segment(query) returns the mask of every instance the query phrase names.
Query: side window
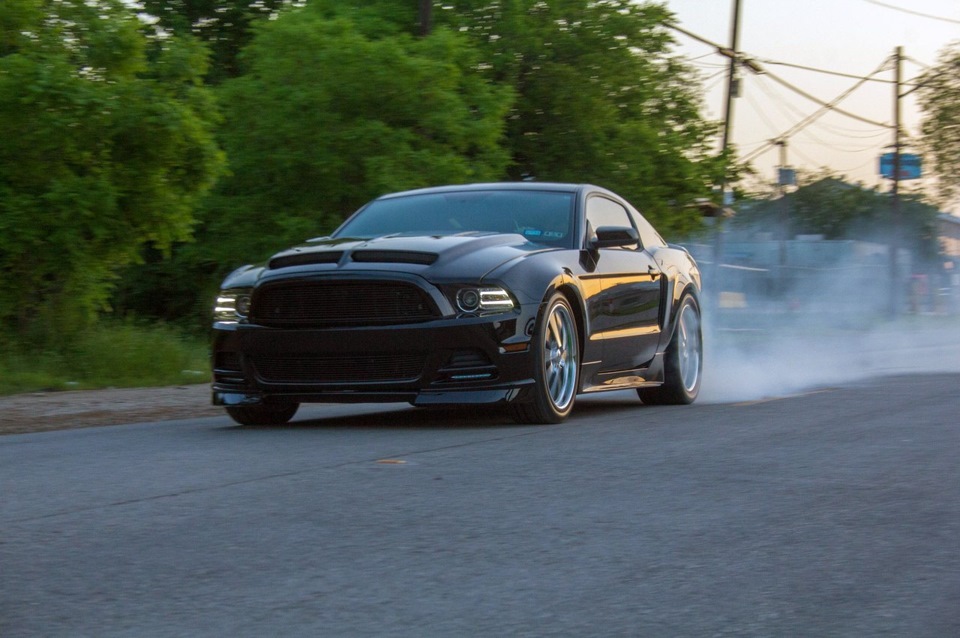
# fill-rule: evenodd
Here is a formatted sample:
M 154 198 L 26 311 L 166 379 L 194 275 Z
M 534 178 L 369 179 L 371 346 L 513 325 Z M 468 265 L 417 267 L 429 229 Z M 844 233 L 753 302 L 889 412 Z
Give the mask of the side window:
M 649 249 L 656 247 L 663 247 L 667 244 L 653 227 L 642 215 L 634 210 L 634 219 L 639 232 L 642 244 Z
M 586 217 L 592 234 L 598 228 L 604 226 L 635 227 L 630 215 L 625 207 L 615 201 L 599 196 L 594 196 L 587 200 Z

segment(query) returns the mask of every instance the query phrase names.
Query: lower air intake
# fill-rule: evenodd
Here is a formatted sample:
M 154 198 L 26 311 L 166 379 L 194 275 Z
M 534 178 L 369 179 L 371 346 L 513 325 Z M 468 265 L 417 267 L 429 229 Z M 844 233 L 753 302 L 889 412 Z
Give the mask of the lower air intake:
M 278 354 L 256 356 L 253 361 L 258 376 L 264 381 L 272 383 L 335 383 L 405 382 L 414 381 L 421 376 L 425 359 L 424 355 L 418 354 L 392 355 L 323 355 Z

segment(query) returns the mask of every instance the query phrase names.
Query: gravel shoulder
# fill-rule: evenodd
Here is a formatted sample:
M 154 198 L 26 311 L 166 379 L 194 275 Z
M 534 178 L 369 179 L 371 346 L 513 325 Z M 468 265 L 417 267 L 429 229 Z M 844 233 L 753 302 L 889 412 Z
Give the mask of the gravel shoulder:
M 0 435 L 37 432 L 64 429 L 225 415 L 223 408 L 211 405 L 209 383 L 151 388 L 135 388 L 29 393 L 0 397 Z

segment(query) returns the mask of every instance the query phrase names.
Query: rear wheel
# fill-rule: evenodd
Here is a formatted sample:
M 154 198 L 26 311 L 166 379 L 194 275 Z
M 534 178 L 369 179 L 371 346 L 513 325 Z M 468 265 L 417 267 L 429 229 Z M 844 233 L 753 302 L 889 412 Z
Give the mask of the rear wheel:
M 259 405 L 226 407 L 227 414 L 237 423 L 243 425 L 281 425 L 287 423 L 295 414 L 299 407 L 299 403 L 281 403 L 277 404 L 263 404 Z
M 702 337 L 700 308 L 694 297 L 687 295 L 681 301 L 677 317 L 677 325 L 670 343 L 665 354 L 665 381 L 660 387 L 640 388 L 636 391 L 643 402 L 649 404 L 689 404 L 694 402 L 699 392 L 703 361 L 702 350 L 703 346 Z
M 549 301 L 539 320 L 533 339 L 535 351 L 534 400 L 530 402 L 513 404 L 514 417 L 521 423 L 557 423 L 563 421 L 573 409 L 579 378 L 579 341 L 576 324 L 571 307 L 563 295 L 556 293 Z

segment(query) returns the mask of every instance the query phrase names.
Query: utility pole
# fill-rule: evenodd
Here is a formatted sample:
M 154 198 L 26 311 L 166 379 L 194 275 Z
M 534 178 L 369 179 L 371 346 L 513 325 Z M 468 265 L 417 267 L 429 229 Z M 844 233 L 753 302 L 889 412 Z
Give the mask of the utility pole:
M 725 105 L 723 134 L 721 152 L 726 155 L 731 139 L 733 115 L 733 98 L 739 94 L 737 75 L 739 36 L 740 10 L 741 0 L 734 0 L 733 12 L 731 28 L 730 59 L 728 70 L 727 87 Z M 723 249 L 723 238 L 726 208 L 731 203 L 727 197 L 727 167 L 724 163 L 720 184 L 720 197 L 719 214 L 716 218 L 716 224 L 715 228 L 711 287 L 714 293 L 711 297 L 715 307 L 719 308 L 719 299 L 720 285 L 719 280 Z
M 890 273 L 891 283 L 890 308 L 891 316 L 897 317 L 900 310 L 899 304 L 901 283 L 899 275 L 898 254 L 901 241 L 901 211 L 899 193 L 899 185 L 901 169 L 901 90 L 902 76 L 901 72 L 903 52 L 899 45 L 895 50 L 894 57 L 894 149 L 891 200 L 892 224 L 892 235 L 890 241 Z
M 424 37 L 430 35 L 431 30 L 432 10 L 432 0 L 419 0 L 419 11 L 420 35 Z
M 731 40 L 730 49 L 732 53 L 729 63 L 724 118 L 724 129 L 722 145 L 722 151 L 726 152 L 730 143 L 733 115 L 733 98 L 739 94 L 737 72 L 738 58 L 737 54 L 739 45 L 740 0 L 734 0 L 733 12 L 731 28 Z
M 779 282 L 781 294 L 785 292 L 786 286 L 787 245 L 788 233 L 788 215 L 786 195 L 787 191 L 786 187 L 788 183 L 787 174 L 787 138 L 781 138 L 775 141 L 779 148 L 779 158 L 778 181 L 779 200 L 778 204 L 779 220 Z

